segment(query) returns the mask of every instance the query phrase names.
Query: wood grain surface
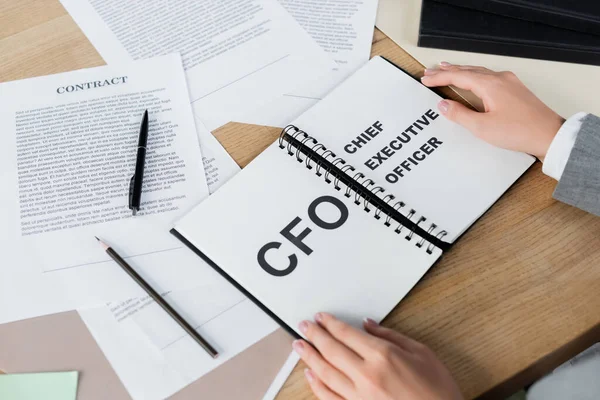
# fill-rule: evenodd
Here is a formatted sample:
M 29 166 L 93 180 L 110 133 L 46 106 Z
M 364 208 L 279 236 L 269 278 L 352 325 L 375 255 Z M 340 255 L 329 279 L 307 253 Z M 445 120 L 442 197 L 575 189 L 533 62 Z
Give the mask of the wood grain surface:
M 429 345 L 451 370 L 466 397 L 500 398 L 527 384 L 600 339 L 600 219 L 555 201 L 551 197 L 555 182 L 541 173 L 541 163 L 537 163 L 441 259 L 398 307 L 384 320 L 384 325 L 405 333 Z M 57 0 L 0 0 L 0 82 L 104 65 L 103 61 Z M 215 135 L 241 167 L 245 166 L 278 136 L 277 128 L 230 123 L 214 131 Z M 383 34 L 375 31 L 372 55 L 384 55 L 416 76 L 422 73 L 422 66 Z M 299 364 L 277 399 L 313 399 L 302 373 L 304 366 Z M 455 96 L 447 89 L 446 95 Z

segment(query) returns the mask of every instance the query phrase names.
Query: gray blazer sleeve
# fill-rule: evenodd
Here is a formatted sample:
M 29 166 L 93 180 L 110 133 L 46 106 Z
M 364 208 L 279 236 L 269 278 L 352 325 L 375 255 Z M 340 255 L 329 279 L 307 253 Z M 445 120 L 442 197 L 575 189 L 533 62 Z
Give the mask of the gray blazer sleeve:
M 600 118 L 589 113 L 582 121 L 582 126 L 578 134 L 563 173 L 553 195 L 555 199 L 594 214 L 600 216 Z

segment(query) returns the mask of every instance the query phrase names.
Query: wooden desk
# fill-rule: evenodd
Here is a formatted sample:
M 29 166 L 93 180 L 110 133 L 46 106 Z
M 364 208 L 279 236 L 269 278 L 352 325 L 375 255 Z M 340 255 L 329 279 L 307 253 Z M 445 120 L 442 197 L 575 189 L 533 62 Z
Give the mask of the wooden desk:
M 452 371 L 466 397 L 500 398 L 527 384 L 600 339 L 600 219 L 552 200 L 551 195 L 556 182 L 541 173 L 541 166 L 538 162 L 439 262 L 385 321 L 385 325 L 403 332 L 429 345 Z M 0 82 L 102 65 L 103 61 L 57 0 L 0 0 Z M 279 129 L 239 124 L 229 124 L 215 131 L 216 136 L 239 164 L 243 167 L 277 137 Z M 382 33 L 375 32 L 373 54 L 382 54 L 415 74 L 420 74 L 422 67 Z M 303 379 L 300 364 L 287 383 L 278 398 L 296 400 L 313 398 Z

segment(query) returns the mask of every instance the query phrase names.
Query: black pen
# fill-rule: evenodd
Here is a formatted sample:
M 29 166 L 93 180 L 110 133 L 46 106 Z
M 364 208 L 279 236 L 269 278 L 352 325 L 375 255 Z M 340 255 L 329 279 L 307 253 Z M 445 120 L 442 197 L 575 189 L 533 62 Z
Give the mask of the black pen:
M 165 311 L 195 341 L 213 358 L 218 358 L 218 353 L 192 326 L 187 323 L 185 319 L 172 308 L 165 299 L 156 292 L 118 253 L 97 237 L 95 237 L 106 252 L 135 282 Z
M 134 217 L 140 208 L 144 170 L 146 154 L 146 149 L 148 134 L 148 111 L 146 110 L 143 117 L 140 130 L 137 152 L 135 171 L 130 181 L 129 194 L 129 208 L 131 209 Z

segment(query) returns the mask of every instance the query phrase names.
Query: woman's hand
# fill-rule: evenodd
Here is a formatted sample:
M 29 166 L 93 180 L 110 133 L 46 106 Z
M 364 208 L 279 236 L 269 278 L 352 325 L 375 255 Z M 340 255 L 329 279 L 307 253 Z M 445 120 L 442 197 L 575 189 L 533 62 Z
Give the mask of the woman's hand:
M 295 350 L 309 367 L 304 373 L 315 395 L 321 400 L 390 400 L 394 399 L 413 400 L 458 400 L 463 398 L 455 382 L 446 368 L 426 346 L 394 331 L 380 326 L 371 320 L 366 320 L 364 325 L 366 332 L 358 330 L 326 313 L 319 313 L 315 316 L 316 324 L 305 320 L 300 324 L 299 329 L 315 347 L 302 340 L 295 341 L 293 346 Z
M 468 66 L 456 66 L 443 62 L 438 69 L 427 69 L 422 80 L 423 84 L 429 87 L 453 85 L 459 88 L 469 90 L 482 99 L 485 107 L 485 112 L 472 111 L 458 102 L 447 100 L 441 101 L 438 106 L 440 112 L 451 120 L 465 127 L 477 136 L 495 146 L 528 153 L 541 159 L 545 157 L 551 142 L 565 120 L 542 102 L 511 72 L 495 72 L 482 67 Z

